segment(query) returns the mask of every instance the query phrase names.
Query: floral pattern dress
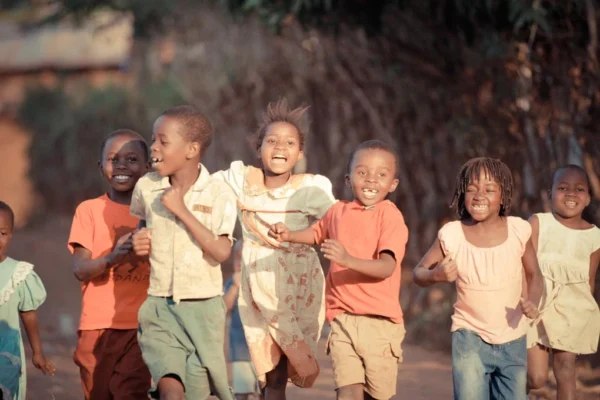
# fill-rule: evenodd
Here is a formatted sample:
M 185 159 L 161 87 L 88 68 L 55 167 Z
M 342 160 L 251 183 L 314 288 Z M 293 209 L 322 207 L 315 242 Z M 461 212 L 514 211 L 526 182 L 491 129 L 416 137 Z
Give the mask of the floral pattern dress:
M 236 161 L 231 164 L 230 169 L 214 173 L 214 177 L 225 180 L 233 189 L 238 199 L 238 215 L 242 225 L 244 242 L 242 253 L 242 282 L 238 305 L 252 361 L 262 386 L 266 383 L 265 374 L 276 367 L 283 355 L 288 359 L 288 375 L 292 383 L 300 387 L 311 387 L 319 374 L 319 368 L 315 355 L 325 316 L 324 293 L 324 276 L 317 253 L 311 246 L 278 242 L 268 236 L 269 226 L 281 221 L 291 230 L 300 230 L 308 227 L 315 218 L 320 219 L 335 202 L 330 181 L 325 176 L 306 174 L 293 175 L 284 186 L 270 190 L 264 186 L 263 170 Z

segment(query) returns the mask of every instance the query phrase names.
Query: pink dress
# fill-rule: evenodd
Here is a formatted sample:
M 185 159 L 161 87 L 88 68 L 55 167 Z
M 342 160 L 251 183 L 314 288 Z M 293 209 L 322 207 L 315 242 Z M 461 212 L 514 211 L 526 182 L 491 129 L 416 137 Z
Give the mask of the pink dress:
M 475 332 L 488 344 L 503 344 L 517 339 L 525 335 L 527 330 L 527 323 L 520 308 L 520 298 L 522 294 L 523 272 L 522 258 L 531 235 L 531 225 L 526 221 L 517 217 L 507 217 L 508 237 L 502 244 L 488 248 L 476 247 L 466 240 L 461 221 L 453 221 L 441 228 L 438 235 L 444 255 L 451 254 L 458 266 L 458 277 L 456 281 L 457 293 L 457 300 L 454 306 L 451 331 L 465 329 Z

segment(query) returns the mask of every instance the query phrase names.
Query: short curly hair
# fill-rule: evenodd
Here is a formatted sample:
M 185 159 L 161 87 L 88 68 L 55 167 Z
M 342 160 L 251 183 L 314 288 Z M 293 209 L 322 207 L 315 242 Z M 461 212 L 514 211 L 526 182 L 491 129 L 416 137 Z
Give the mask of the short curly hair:
M 179 122 L 182 128 L 179 133 L 187 140 L 191 142 L 196 142 L 200 144 L 203 152 L 209 147 L 212 142 L 214 132 L 213 127 L 208 117 L 203 114 L 199 109 L 191 105 L 181 105 L 179 106 L 171 107 L 160 115 L 175 119 Z
M 500 185 L 502 203 L 498 214 L 503 217 L 509 215 L 514 189 L 513 177 L 509 167 L 500 160 L 487 157 L 479 157 L 471 159 L 464 164 L 459 171 L 456 178 L 456 187 L 450 207 L 456 207 L 457 213 L 461 220 L 471 217 L 465 206 L 465 196 L 467 188 L 472 181 L 478 179 L 482 171 L 483 171 Z
M 15 217 L 14 212 L 10 206 L 6 203 L 2 201 L 0 201 L 0 212 L 4 212 L 7 213 L 10 219 L 11 227 L 12 228 L 14 227 Z
M 259 152 L 264 138 L 270 125 L 279 122 L 285 122 L 295 127 L 298 133 L 300 150 L 304 150 L 305 141 L 305 137 L 308 132 L 309 126 L 309 122 L 306 116 L 306 113 L 309 107 L 305 105 L 300 106 L 291 110 L 287 101 L 284 97 L 275 103 L 269 103 L 266 111 L 262 116 L 261 121 L 257 130 L 251 138 L 251 142 Z

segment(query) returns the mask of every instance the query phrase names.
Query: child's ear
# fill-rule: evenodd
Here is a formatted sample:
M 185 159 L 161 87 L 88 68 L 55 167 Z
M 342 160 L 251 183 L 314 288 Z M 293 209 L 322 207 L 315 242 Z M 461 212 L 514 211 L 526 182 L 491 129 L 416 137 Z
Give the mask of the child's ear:
M 200 153 L 202 148 L 199 142 L 192 142 L 188 144 L 188 148 L 186 152 L 186 158 L 188 159 L 192 159 L 197 157 Z
M 351 182 L 350 177 L 347 173 L 345 176 L 345 183 L 347 187 L 351 188 Z
M 104 169 L 101 162 L 99 160 L 97 164 L 98 166 L 98 168 L 100 173 L 103 178 L 105 177 Z
M 389 193 L 391 193 L 395 191 L 399 182 L 399 179 L 394 179 L 391 184 L 389 191 Z

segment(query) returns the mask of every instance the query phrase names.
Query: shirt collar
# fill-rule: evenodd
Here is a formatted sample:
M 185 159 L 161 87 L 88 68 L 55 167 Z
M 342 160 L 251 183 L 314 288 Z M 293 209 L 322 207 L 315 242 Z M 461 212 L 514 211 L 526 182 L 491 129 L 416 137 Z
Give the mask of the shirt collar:
M 358 200 L 354 199 L 351 203 L 351 209 L 360 210 L 373 210 L 378 209 L 384 206 L 384 204 L 390 202 L 389 200 L 384 200 L 380 202 L 370 206 L 366 206 L 359 202 Z
M 204 189 L 210 180 L 210 173 L 203 164 L 199 164 L 200 173 L 196 181 L 191 188 L 192 191 L 200 191 Z M 165 175 L 159 182 L 157 189 L 158 190 L 168 189 L 171 186 L 169 182 L 169 177 Z

